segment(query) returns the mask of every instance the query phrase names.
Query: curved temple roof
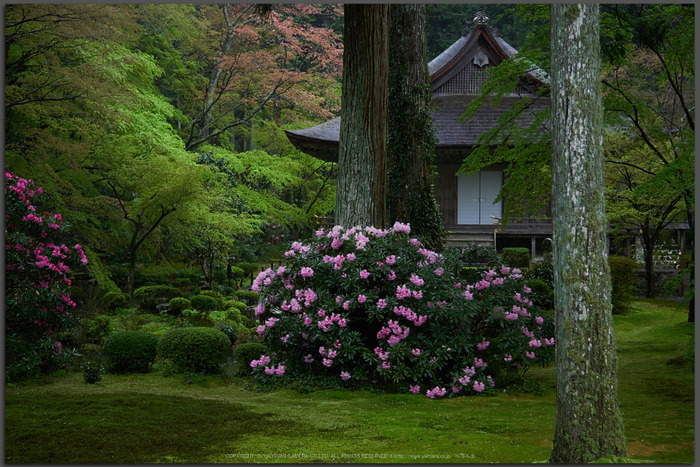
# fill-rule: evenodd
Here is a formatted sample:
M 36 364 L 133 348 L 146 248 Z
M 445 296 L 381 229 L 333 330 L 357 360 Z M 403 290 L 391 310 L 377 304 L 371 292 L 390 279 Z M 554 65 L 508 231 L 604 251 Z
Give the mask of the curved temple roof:
M 499 117 L 509 110 L 521 97 L 517 95 L 503 98 L 495 107 L 487 103 L 466 123 L 461 123 L 460 118 L 469 102 L 479 94 L 479 88 L 484 79 L 483 70 L 517 54 L 516 50 L 487 26 L 479 25 L 460 38 L 447 49 L 427 64 L 433 89 L 433 108 L 431 112 L 437 141 L 436 148 L 470 148 L 477 144 L 477 139 L 481 134 L 497 125 Z M 296 147 L 320 159 L 331 162 L 337 162 L 340 127 L 340 116 L 321 124 L 301 130 L 285 130 L 287 137 Z M 540 69 L 535 67 L 524 77 L 518 91 L 535 97 L 534 90 L 548 83 L 546 76 Z M 530 108 L 536 112 L 549 106 L 549 98 L 534 98 Z M 523 116 L 520 120 L 522 125 L 527 124 L 527 117 Z

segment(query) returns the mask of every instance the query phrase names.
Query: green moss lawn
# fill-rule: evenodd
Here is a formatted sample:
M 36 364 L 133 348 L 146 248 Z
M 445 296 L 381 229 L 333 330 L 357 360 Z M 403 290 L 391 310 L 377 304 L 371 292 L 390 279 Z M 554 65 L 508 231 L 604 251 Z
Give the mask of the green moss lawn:
M 187 383 L 182 374 L 165 377 L 159 372 L 127 376 L 105 375 L 100 383 L 88 386 L 79 372 L 54 376 L 5 388 L 5 460 L 9 463 L 248 463 L 294 462 L 447 463 L 525 463 L 547 461 L 550 452 L 555 410 L 554 367 L 531 369 L 523 386 L 489 396 L 433 400 L 423 396 L 327 390 L 303 394 L 288 390 L 264 392 L 250 390 L 245 379 L 213 376 Z M 637 302 L 632 312 L 614 318 L 619 372 L 619 393 L 628 446 L 628 457 L 637 462 L 694 463 L 694 373 L 688 368 L 689 343 L 695 329 L 675 303 L 659 300 Z

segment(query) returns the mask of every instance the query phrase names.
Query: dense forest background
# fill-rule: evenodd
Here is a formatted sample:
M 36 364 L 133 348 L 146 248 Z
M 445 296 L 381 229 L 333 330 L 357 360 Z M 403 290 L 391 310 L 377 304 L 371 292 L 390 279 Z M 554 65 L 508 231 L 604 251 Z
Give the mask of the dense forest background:
M 206 277 L 225 270 L 227 263 L 272 257 L 284 241 L 310 234 L 323 217 L 333 213 L 336 167 L 299 152 L 287 140 L 282 130 L 313 126 L 339 114 L 342 67 L 342 5 L 283 5 L 267 11 L 253 5 L 45 5 L 8 5 L 5 10 L 6 66 L 6 170 L 34 180 L 45 191 L 40 208 L 62 213 L 71 241 L 82 243 L 89 258 L 89 277 L 107 288 L 132 289 L 147 280 L 148 270 L 168 271 L 176 267 L 201 268 Z M 455 41 L 482 5 L 430 5 L 428 47 L 430 60 Z M 508 5 L 490 5 L 485 8 L 516 47 L 525 37 Z
M 309 236 L 334 210 L 337 168 L 296 150 L 285 137 L 284 130 L 310 127 L 339 115 L 341 102 L 343 5 L 284 4 L 272 8 L 253 5 L 122 4 L 114 5 L 14 4 L 5 7 L 5 152 L 6 170 L 35 181 L 44 191 L 37 208 L 61 213 L 68 227 L 65 240 L 82 244 L 89 259 L 87 277 L 102 290 L 132 290 L 155 277 L 185 269 L 200 270 L 209 283 L 224 276 L 228 265 L 277 257 L 288 240 Z M 694 229 L 694 53 L 693 6 L 619 7 L 603 7 L 604 102 L 610 126 L 621 130 L 606 135 L 607 156 L 616 169 L 608 171 L 608 217 L 649 234 L 644 246 L 651 256 L 666 226 L 685 217 Z M 427 61 L 435 57 L 457 40 L 479 10 L 487 11 L 492 26 L 528 60 L 511 60 L 494 76 L 492 92 L 509 92 L 503 83 L 529 63 L 548 69 L 549 14 L 548 5 L 470 4 L 432 4 L 428 6 Z M 528 190 L 534 163 L 547 169 L 548 158 L 532 159 L 533 150 L 517 144 L 511 154 L 498 156 L 515 168 L 509 179 Z M 474 170 L 481 158 L 473 157 Z

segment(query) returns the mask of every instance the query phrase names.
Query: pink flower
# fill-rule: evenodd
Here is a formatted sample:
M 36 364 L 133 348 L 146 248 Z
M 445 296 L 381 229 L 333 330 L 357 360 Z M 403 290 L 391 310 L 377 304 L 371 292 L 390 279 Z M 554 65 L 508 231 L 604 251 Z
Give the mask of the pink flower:
M 508 362 L 512 361 L 512 356 L 508 354 L 507 353 L 504 357 L 504 361 Z
M 377 302 L 377 306 L 379 309 L 383 309 L 386 307 L 387 303 L 385 299 L 379 299 Z
M 432 399 L 436 397 L 443 397 L 446 393 L 446 392 L 445 388 L 440 388 L 437 386 L 431 390 L 428 390 L 426 393 L 427 396 Z
M 533 338 L 529 341 L 529 346 L 532 347 L 538 348 L 541 347 L 542 344 L 540 340 Z
M 420 278 L 417 274 L 412 272 L 411 275 L 411 279 L 410 277 L 411 284 L 415 285 L 417 287 L 422 287 L 425 282 L 424 280 Z
M 312 354 L 308 354 L 308 355 L 304 357 L 304 362 L 309 363 L 313 362 L 314 360 L 314 358 L 310 355 Z
M 544 339 L 545 343 L 545 345 L 549 346 L 554 345 L 554 337 L 553 337 L 550 339 L 546 338 Z
M 523 291 L 527 294 L 531 293 L 532 291 L 528 286 L 524 286 L 523 289 Z
M 361 279 L 367 279 L 369 277 L 370 273 L 365 269 L 360 272 L 359 275 Z
M 340 373 L 341 379 L 346 380 L 350 379 L 351 377 L 351 375 L 347 372 L 343 371 Z
M 266 329 L 266 326 L 264 325 L 259 325 L 257 328 L 256 332 L 260 335 L 263 335 Z
M 535 357 L 535 353 L 533 352 L 526 352 L 526 356 L 531 359 L 534 359 Z
M 367 298 L 365 295 L 361 294 L 359 294 L 357 300 L 361 304 L 366 302 Z
M 324 358 L 322 362 L 323 365 L 327 367 L 328 367 L 332 366 L 333 362 L 333 360 L 325 358 Z
M 481 393 L 485 388 L 485 386 L 483 382 L 476 382 L 475 380 L 473 387 L 474 391 Z
M 419 356 L 421 354 L 421 350 L 418 348 L 414 348 L 416 349 L 412 349 L 412 354 L 415 356 Z
M 470 377 L 467 375 L 465 375 L 458 379 L 458 380 L 463 386 L 467 386 L 468 385 L 470 381 Z
M 280 364 L 275 370 L 275 374 L 280 376 L 283 375 L 284 375 L 285 370 L 285 366 Z
M 538 316 L 538 317 L 535 318 L 535 320 L 538 325 L 542 325 L 544 321 L 543 318 Z
M 404 285 L 400 286 L 397 286 L 396 291 L 396 299 L 401 300 L 405 298 L 410 298 L 412 294 L 410 289 Z
M 483 340 L 481 343 L 477 344 L 477 348 L 482 351 L 486 349 L 490 344 L 490 342 L 489 341 Z
M 353 253 L 349 253 L 346 257 L 347 260 L 350 261 L 354 261 L 356 259 L 356 255 Z
M 391 266 L 391 265 L 395 264 L 396 260 L 396 256 L 395 255 L 391 255 L 387 257 L 386 256 L 385 260 L 387 264 Z
M 440 268 L 436 268 L 434 272 L 438 277 L 442 276 L 444 273 L 444 269 Z
M 395 233 L 399 233 L 404 232 L 402 233 L 410 234 L 411 229 L 410 228 L 410 223 L 408 224 L 404 224 L 396 221 L 392 228 L 392 232 Z
M 416 394 L 420 393 L 420 386 L 418 385 L 413 385 L 415 386 L 410 386 L 409 391 L 412 394 Z
M 481 367 L 486 368 L 487 366 L 487 365 L 483 360 L 478 358 L 474 358 L 474 366 L 477 368 Z
M 392 270 L 390 270 L 387 279 L 390 281 L 392 281 L 396 279 L 396 275 L 394 271 Z
M 510 273 L 511 269 L 511 268 L 506 266 L 502 266 L 500 270 L 500 273 L 503 275 L 507 275 Z
M 308 267 L 302 267 L 301 269 L 301 273 L 302 277 L 307 278 L 312 277 L 314 274 L 314 272 L 312 268 Z

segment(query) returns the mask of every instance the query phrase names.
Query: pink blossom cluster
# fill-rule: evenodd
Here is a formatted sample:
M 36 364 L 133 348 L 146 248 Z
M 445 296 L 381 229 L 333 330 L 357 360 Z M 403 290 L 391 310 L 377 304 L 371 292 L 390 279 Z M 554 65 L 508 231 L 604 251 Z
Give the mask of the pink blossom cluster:
M 398 344 L 402 340 L 406 339 L 410 332 L 410 328 L 406 327 L 402 327 L 395 321 L 389 320 L 387 327 L 382 327 L 380 331 L 377 334 L 377 339 L 384 339 L 388 337 L 387 343 L 391 346 Z
M 436 397 L 444 397 L 446 393 L 446 389 L 445 388 L 441 388 L 437 386 L 431 390 L 426 391 L 426 396 L 432 399 Z
M 418 315 L 413 311 L 409 308 L 402 306 L 394 307 L 394 313 L 400 316 L 402 316 L 411 321 L 417 326 L 420 326 L 427 321 L 427 316 L 423 315 Z

